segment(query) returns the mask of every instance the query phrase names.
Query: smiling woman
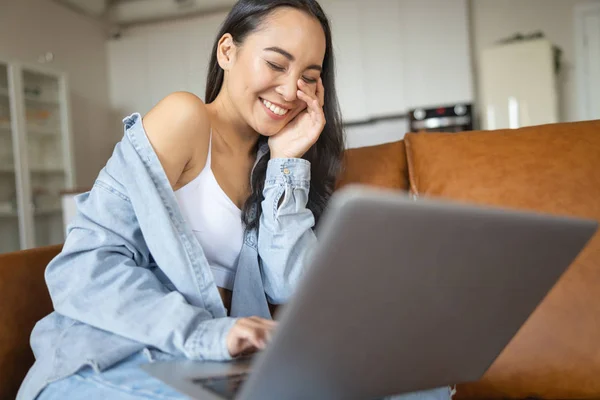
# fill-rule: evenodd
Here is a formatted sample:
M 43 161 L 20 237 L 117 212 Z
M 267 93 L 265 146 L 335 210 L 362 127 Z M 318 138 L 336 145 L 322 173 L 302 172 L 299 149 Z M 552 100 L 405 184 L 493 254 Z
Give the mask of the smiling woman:
M 307 139 L 317 141 L 305 151 L 303 158 L 311 163 L 311 184 L 307 206 L 318 220 L 332 191 L 344 146 L 341 119 L 335 85 L 335 69 L 330 25 L 323 11 L 316 1 L 254 1 L 238 2 L 222 25 L 212 52 L 207 80 L 206 103 L 225 104 L 236 110 L 254 131 L 260 132 L 259 144 L 268 141 L 272 157 L 294 157 L 298 150 L 286 143 L 276 146 L 285 136 L 269 139 L 287 126 L 291 138 L 296 131 L 304 132 L 304 124 L 314 121 L 316 125 L 324 123 L 321 134 Z M 244 222 L 251 227 L 255 227 L 260 219 L 261 207 L 255 207 L 258 214 L 254 219 L 250 218 L 251 208 L 259 203 L 269 158 L 264 158 L 258 161 L 251 179 L 253 191 L 248 198 L 244 208 Z M 306 111 L 310 98 L 305 92 L 316 95 L 318 104 Z M 235 63 L 231 68 L 227 68 L 230 57 L 235 57 Z M 273 143 L 276 151 L 283 150 L 281 154 L 273 154 Z M 296 117 L 304 112 L 298 122 Z
M 316 0 L 241 0 L 235 4 L 219 32 L 211 55 L 205 103 L 191 93 L 171 93 L 142 118 L 138 113 L 124 119 L 126 133 L 90 191 L 77 198 L 78 216 L 73 220 L 62 252 L 48 265 L 45 277 L 55 310 L 36 325 L 30 339 L 37 360 L 21 387 L 18 399 L 181 399 L 185 397 L 140 371 L 140 364 L 158 359 L 227 360 L 265 348 L 276 325 L 270 315 L 270 305 L 287 303 L 306 269 L 305 260 L 317 241 L 313 231 L 332 193 L 344 150 L 343 132 L 335 87 L 331 31 L 327 18 Z M 447 399 L 447 388 L 429 395 L 418 394 L 409 398 Z

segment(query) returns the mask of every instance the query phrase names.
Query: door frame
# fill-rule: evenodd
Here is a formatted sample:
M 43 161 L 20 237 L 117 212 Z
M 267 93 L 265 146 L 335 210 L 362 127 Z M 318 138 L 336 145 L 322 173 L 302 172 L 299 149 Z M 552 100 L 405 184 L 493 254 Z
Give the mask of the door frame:
M 574 26 L 575 30 L 574 34 L 575 46 L 575 62 L 577 93 L 577 116 L 579 120 L 589 120 L 594 117 L 587 112 L 590 108 L 588 102 L 588 93 L 591 88 L 586 86 L 585 81 L 586 50 L 584 44 L 584 31 L 583 24 L 585 16 L 589 13 L 595 11 L 600 12 L 600 2 L 591 2 L 576 5 L 574 15 Z

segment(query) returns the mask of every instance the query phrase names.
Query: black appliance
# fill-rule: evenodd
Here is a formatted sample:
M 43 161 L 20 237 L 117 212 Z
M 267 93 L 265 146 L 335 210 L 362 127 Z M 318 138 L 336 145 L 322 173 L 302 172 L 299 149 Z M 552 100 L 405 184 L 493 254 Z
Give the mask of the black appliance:
M 409 126 L 410 132 L 457 132 L 473 130 L 473 125 L 472 104 L 456 104 L 454 105 L 437 107 L 435 108 L 418 108 L 414 109 L 409 112 Z

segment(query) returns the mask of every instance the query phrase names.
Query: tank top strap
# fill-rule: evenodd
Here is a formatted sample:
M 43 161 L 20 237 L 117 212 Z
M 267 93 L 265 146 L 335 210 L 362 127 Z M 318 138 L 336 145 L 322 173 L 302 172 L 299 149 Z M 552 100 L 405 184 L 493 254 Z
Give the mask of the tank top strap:
M 212 126 L 210 130 L 209 140 L 209 144 L 208 149 L 207 158 L 204 169 L 205 168 L 209 167 L 210 169 L 211 163 L 212 144 Z

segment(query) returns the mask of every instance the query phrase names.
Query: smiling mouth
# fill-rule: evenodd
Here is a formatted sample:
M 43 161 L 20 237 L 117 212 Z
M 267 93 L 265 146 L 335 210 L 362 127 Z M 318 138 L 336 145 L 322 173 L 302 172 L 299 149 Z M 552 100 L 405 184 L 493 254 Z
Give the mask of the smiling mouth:
M 281 117 L 285 116 L 285 115 L 291 110 L 282 108 L 272 103 L 267 100 L 260 98 L 260 99 L 264 106 L 276 116 Z

